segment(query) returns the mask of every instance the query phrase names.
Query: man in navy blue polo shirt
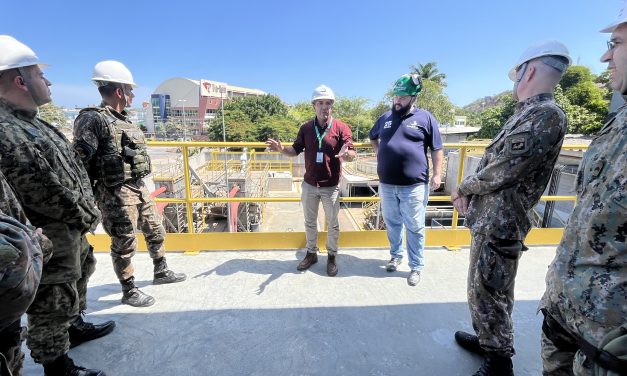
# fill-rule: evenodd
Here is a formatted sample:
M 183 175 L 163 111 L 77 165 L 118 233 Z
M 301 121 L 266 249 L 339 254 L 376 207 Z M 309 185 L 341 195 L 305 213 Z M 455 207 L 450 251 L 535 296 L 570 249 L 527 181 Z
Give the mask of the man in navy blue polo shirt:
M 395 272 L 403 257 L 403 226 L 406 231 L 406 247 L 408 252 L 409 266 L 411 270 L 407 280 L 411 287 L 419 283 L 421 271 L 424 265 L 423 255 L 425 236 L 425 213 L 429 192 L 429 182 L 433 190 L 440 186 L 443 155 L 442 144 L 437 121 L 430 112 L 413 106 L 422 87 L 419 75 L 404 75 L 396 81 L 393 91 L 393 101 L 392 108 L 378 119 L 371 130 L 369 136 L 377 157 L 377 170 L 379 177 L 379 193 L 390 246 L 391 259 L 385 267 L 388 272 Z M 428 149 L 430 149 L 433 167 L 433 176 L 429 179 Z
M 349 126 L 345 123 L 331 116 L 331 112 L 335 99 L 333 91 L 325 85 L 320 85 L 314 91 L 312 97 L 312 103 L 316 116 L 311 120 L 301 125 L 297 136 L 292 146 L 283 146 L 280 141 L 268 139 L 267 144 L 270 149 L 289 156 L 296 156 L 304 151 L 305 171 L 301 198 L 305 219 L 307 256 L 298 264 L 297 270 L 305 270 L 317 262 L 318 212 L 320 201 L 322 203 L 328 228 L 328 235 L 326 245 L 328 254 L 327 273 L 331 277 L 337 275 L 338 270 L 336 262 L 339 234 L 339 226 L 338 217 L 340 204 L 339 197 L 339 184 L 342 160 L 352 161 L 356 155 L 352 142 L 352 136 Z

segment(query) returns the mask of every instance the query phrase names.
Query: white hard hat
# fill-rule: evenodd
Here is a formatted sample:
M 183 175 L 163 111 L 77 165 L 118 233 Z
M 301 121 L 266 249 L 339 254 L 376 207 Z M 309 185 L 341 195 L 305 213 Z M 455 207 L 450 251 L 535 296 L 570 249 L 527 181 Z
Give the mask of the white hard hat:
M 623 7 L 620 11 L 616 20 L 609 25 L 604 28 L 599 32 L 606 33 L 612 33 L 620 24 L 625 23 L 627 22 L 627 0 L 626 0 L 623 6 Z
M 335 97 L 333 92 L 330 88 L 325 85 L 321 85 L 317 87 L 316 87 L 313 92 L 311 101 L 313 102 L 317 100 L 324 99 L 329 99 L 333 101 L 335 101 Z
M 568 64 L 563 64 L 563 66 L 554 66 L 557 70 L 565 71 L 572 61 L 569 55 L 568 50 L 565 45 L 558 41 L 554 40 L 548 40 L 535 44 L 528 48 L 523 52 L 515 66 L 510 70 L 508 76 L 512 81 L 516 81 L 516 72 L 519 67 L 530 60 L 545 56 L 559 56 L 568 60 Z
M 94 68 L 92 79 L 97 86 L 103 86 L 110 82 L 126 84 L 136 87 L 137 86 L 134 81 L 130 70 L 123 64 L 117 61 L 108 60 L 106 61 L 102 61 L 96 64 Z
M 0 35 L 0 71 L 29 66 L 38 65 L 41 67 L 46 66 L 46 64 L 42 64 L 37 56 L 32 49 L 8 35 Z

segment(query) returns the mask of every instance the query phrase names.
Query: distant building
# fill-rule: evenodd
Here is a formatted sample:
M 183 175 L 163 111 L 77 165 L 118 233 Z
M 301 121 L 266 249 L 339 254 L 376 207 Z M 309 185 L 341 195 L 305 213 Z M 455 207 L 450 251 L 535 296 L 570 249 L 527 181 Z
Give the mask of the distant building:
M 440 126 L 439 130 L 442 138 L 442 142 L 447 143 L 458 143 L 466 141 L 466 139 L 479 131 L 481 129 L 478 127 L 463 127 L 459 126 L 455 127 Z
M 465 127 L 467 124 L 467 116 L 455 116 L 454 119 L 454 126 L 457 127 Z
M 184 78 L 171 78 L 160 84 L 151 96 L 151 101 L 145 112 L 145 120 L 144 124 L 150 133 L 154 133 L 156 125 L 170 121 L 180 122 L 187 133 L 190 137 L 202 134 L 205 122 L 214 118 L 223 100 L 230 100 L 238 97 L 266 95 L 262 90 L 234 86 L 226 83 L 207 80 L 195 80 Z

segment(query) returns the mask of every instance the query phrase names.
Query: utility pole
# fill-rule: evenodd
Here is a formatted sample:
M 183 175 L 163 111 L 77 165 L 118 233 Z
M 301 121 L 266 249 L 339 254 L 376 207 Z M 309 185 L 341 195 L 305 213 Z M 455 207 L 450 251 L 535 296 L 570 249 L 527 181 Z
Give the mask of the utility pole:
M 187 140 L 186 139 L 186 128 L 185 109 L 185 102 L 188 100 L 182 99 L 181 99 L 177 101 L 180 102 L 182 102 L 182 109 L 183 127 L 183 141 Z

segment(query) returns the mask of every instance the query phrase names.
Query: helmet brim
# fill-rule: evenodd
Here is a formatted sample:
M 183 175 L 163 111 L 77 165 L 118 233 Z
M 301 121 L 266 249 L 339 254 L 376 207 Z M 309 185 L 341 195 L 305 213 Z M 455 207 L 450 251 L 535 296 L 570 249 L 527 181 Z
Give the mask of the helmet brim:
M 599 31 L 602 33 L 612 33 L 620 24 L 625 23 L 627 22 L 627 19 L 622 19 L 624 20 L 618 20 L 612 23 L 601 30 Z

